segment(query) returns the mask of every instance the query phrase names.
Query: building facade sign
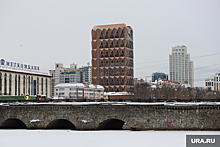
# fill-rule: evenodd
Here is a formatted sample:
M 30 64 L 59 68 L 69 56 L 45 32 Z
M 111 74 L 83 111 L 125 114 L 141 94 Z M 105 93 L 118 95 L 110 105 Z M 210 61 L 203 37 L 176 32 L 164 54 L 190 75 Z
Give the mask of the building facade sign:
M 39 71 L 39 69 L 40 71 L 39 66 L 35 66 L 31 65 L 18 63 L 14 62 L 4 61 L 6 60 L 2 59 L 0 61 L 0 65 L 3 67 L 21 69 L 30 70 L 34 70 Z

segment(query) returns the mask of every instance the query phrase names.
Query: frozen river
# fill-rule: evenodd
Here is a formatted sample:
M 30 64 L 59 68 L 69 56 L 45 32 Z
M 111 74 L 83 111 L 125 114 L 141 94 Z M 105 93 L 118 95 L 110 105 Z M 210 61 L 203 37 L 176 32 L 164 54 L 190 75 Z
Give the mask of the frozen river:
M 0 146 L 3 147 L 63 147 L 75 147 L 73 146 L 80 147 L 185 147 L 186 141 L 186 135 L 220 135 L 220 131 L 131 131 L 127 130 L 117 131 L 83 131 L 61 130 L 0 130 Z

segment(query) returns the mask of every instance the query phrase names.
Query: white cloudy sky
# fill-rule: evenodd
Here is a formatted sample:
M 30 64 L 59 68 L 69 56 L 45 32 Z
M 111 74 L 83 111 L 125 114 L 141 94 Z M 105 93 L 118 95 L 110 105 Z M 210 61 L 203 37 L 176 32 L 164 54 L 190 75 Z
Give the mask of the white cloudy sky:
M 148 77 L 149 81 L 152 73 L 158 71 L 169 73 L 168 62 L 169 55 L 173 46 L 182 45 L 186 45 L 194 63 L 195 69 L 195 86 L 204 86 L 204 78 L 213 75 L 215 72 L 220 71 L 220 49 L 219 45 L 220 41 L 220 0 L 112 0 L 110 1 L 98 0 L 20 0 L 0 0 L 0 59 L 3 58 L 8 61 L 38 65 L 42 71 L 47 71 L 54 68 L 55 62 L 62 62 L 66 68 L 71 63 L 77 63 L 78 67 L 84 65 L 88 62 L 91 62 L 91 29 L 96 25 L 122 23 L 132 26 L 134 33 L 134 59 L 135 77 L 140 78 Z

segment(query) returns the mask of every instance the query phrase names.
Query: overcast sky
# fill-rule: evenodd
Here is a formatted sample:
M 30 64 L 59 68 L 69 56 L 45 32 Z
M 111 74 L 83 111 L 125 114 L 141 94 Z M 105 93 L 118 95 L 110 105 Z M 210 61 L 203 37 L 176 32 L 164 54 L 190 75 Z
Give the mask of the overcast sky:
M 96 25 L 123 23 L 132 27 L 134 31 L 134 67 L 135 77 L 140 78 L 147 77 L 148 81 L 153 72 L 160 71 L 169 74 L 169 55 L 173 46 L 182 45 L 187 46 L 188 53 L 191 55 L 191 60 L 194 61 L 195 75 L 195 86 L 204 86 L 204 79 L 209 76 L 213 75 L 220 70 L 220 1 L 218 0 L 120 0 L 113 0 L 109 1 L 101 0 L 0 0 L 0 59 L 4 58 L 7 61 L 30 64 L 40 66 L 41 71 L 48 72 L 49 69 L 54 69 L 55 63 L 59 62 L 63 63 L 65 67 L 69 67 L 69 63 L 76 63 L 79 67 L 91 61 L 91 29 Z

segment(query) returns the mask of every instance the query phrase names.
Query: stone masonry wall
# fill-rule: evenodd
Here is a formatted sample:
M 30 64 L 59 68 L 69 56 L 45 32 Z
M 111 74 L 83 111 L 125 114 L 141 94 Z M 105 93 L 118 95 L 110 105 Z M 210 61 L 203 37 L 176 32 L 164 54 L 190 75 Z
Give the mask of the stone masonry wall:
M 76 129 L 86 130 L 93 129 L 91 130 L 97 129 L 98 125 L 102 122 L 109 119 L 118 119 L 123 121 L 131 128 L 135 130 L 199 130 L 220 130 L 220 121 L 219 116 L 220 110 L 220 106 L 215 105 L 205 106 L 174 106 L 152 105 L 100 105 L 95 105 L 30 105 L 4 106 L 0 106 L 0 125 L 5 121 L 10 118 L 16 118 L 22 121 L 29 129 L 34 128 L 39 128 L 43 129 L 47 127 L 48 124 L 54 120 L 59 119 L 64 119 L 69 121 L 75 125 Z

